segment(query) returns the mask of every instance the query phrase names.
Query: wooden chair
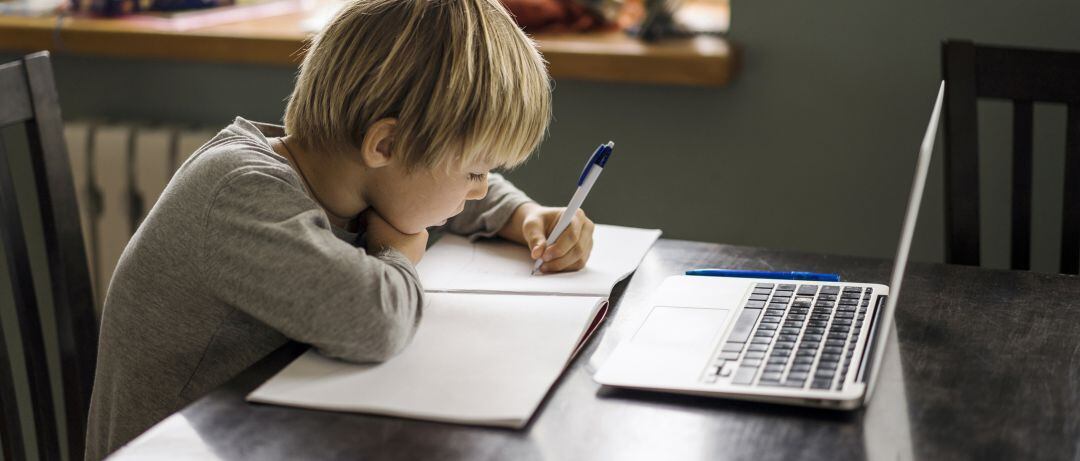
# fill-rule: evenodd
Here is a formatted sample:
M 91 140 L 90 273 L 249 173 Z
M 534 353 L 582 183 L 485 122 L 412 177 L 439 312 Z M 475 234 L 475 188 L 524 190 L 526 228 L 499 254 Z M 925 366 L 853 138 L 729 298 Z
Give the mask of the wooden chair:
M 40 52 L 0 67 L 0 129 L 21 124 L 25 129 L 37 201 L 40 208 L 41 224 L 49 276 L 47 281 L 38 281 L 39 285 L 50 287 L 58 342 L 61 387 L 66 421 L 57 421 L 46 359 L 41 318 L 42 302 L 36 296 L 28 251 L 10 166 L 10 156 L 0 138 L 0 242 L 6 255 L 13 291 L 14 306 L 24 354 L 39 458 L 43 460 L 61 460 L 61 444 L 57 434 L 61 423 L 66 428 L 68 460 L 83 459 L 86 426 L 96 355 L 98 327 L 94 311 L 91 285 L 73 182 L 63 135 L 61 115 L 48 53 Z M 19 421 L 7 347 L 0 354 L 0 431 L 5 460 L 19 460 L 35 457 L 27 451 Z M 0 344 L 6 339 L 0 333 Z
M 1013 101 L 1013 146 L 1011 268 L 1025 270 L 1030 269 L 1033 103 L 1064 103 L 1067 109 L 1066 152 L 1064 171 L 1065 181 L 1060 272 L 1070 274 L 1080 273 L 1080 53 L 977 45 L 970 41 L 949 41 L 942 43 L 943 76 L 947 83 L 945 99 L 945 137 L 946 259 L 948 263 L 978 265 L 980 261 L 978 146 L 976 102 L 978 98 L 1004 99 Z

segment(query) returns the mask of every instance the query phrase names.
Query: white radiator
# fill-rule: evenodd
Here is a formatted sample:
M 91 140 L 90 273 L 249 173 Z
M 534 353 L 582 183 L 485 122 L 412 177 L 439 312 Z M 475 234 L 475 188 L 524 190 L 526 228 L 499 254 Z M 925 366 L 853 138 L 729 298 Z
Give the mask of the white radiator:
M 65 125 L 65 134 L 80 211 L 84 237 L 97 304 L 100 310 L 111 277 L 121 253 L 135 230 L 162 192 L 174 172 L 190 155 L 215 134 L 216 130 L 171 126 L 67 121 Z

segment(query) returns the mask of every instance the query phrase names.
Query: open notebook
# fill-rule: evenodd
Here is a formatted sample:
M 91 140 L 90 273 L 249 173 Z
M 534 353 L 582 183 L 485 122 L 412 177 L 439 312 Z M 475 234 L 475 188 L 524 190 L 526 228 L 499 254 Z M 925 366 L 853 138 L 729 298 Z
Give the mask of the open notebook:
M 600 225 L 595 227 L 593 255 L 584 269 L 571 273 L 531 276 L 532 262 L 525 247 L 498 240 L 471 241 L 459 236 L 445 236 L 427 252 L 417 269 L 427 292 L 423 316 L 412 343 L 398 356 L 382 364 L 357 365 L 326 358 L 313 351 L 308 351 L 246 397 L 250 401 L 330 410 L 363 412 L 460 423 L 514 427 L 524 426 L 558 376 L 607 312 L 607 297 L 615 284 L 634 271 L 661 231 Z

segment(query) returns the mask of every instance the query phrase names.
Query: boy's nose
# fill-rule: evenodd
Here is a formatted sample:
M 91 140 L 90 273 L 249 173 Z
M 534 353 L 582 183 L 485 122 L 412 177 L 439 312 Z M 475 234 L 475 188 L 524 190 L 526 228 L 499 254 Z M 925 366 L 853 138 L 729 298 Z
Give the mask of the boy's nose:
M 471 189 L 466 197 L 467 200 L 478 200 L 483 199 L 486 195 L 488 191 L 488 183 L 486 179 Z

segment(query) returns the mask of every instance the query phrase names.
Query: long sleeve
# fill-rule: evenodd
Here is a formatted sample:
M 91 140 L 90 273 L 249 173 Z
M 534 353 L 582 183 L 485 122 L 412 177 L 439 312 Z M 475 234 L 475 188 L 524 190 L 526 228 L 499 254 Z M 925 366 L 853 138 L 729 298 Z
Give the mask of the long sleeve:
M 205 263 L 204 282 L 215 296 L 293 339 L 313 345 L 327 355 L 358 362 L 385 360 L 403 349 L 413 335 L 421 314 L 423 291 L 413 265 L 399 252 L 392 250 L 376 255 L 369 254 L 362 248 L 355 248 L 334 236 L 324 215 L 297 185 L 266 171 L 245 171 L 227 179 L 216 193 L 205 218 L 202 254 Z
M 492 173 L 489 177 L 489 184 L 488 193 L 483 199 L 467 202 L 463 211 L 446 223 L 441 229 L 460 235 L 467 235 L 473 238 L 493 236 L 503 227 L 518 207 L 532 200 L 528 196 L 499 174 Z

